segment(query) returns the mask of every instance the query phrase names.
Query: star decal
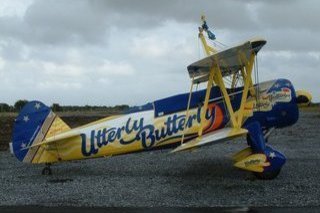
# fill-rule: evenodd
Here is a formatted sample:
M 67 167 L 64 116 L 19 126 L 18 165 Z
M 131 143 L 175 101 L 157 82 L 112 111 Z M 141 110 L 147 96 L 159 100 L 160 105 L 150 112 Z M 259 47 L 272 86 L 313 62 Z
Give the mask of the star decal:
M 29 121 L 29 117 L 27 115 L 23 117 L 23 119 L 26 123 L 27 122 Z
M 276 156 L 275 152 L 270 152 L 269 156 L 272 160 L 275 156 L 276 158 Z
M 26 146 L 25 142 L 24 144 L 23 142 L 21 145 L 21 148 L 25 148 Z
M 37 110 L 41 107 L 40 103 L 36 103 L 35 106 L 35 107 Z

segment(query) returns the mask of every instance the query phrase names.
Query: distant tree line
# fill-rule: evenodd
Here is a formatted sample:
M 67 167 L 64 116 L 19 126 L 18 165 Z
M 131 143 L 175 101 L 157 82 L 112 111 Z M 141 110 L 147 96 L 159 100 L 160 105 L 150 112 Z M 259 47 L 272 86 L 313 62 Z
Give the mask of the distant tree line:
M 17 100 L 13 106 L 12 106 L 6 103 L 0 103 L 0 112 L 19 112 L 28 101 L 26 100 L 18 100 L 18 102 Z
M 83 106 L 71 105 L 62 106 L 58 103 L 54 103 L 51 105 L 51 109 L 55 112 L 62 112 L 91 111 L 113 112 L 121 112 L 125 111 L 129 109 L 129 106 L 127 105 L 105 106 L 93 106 L 87 105 Z M 0 103 L 0 112 L 19 112 L 28 101 L 26 100 L 17 100 L 13 106 L 6 103 Z M 320 103 L 311 103 L 309 107 L 320 107 Z
M 57 103 L 53 103 L 51 107 L 53 111 L 58 112 L 64 112 L 83 111 L 124 111 L 130 108 L 129 107 L 128 105 L 105 106 L 95 106 L 87 105 L 83 106 L 71 105 L 62 106 Z
M 63 106 L 57 103 L 53 103 L 51 107 L 52 110 L 56 112 L 65 112 L 84 111 L 98 111 L 117 112 L 124 111 L 130 108 L 129 107 L 128 105 L 105 106 L 92 106 L 88 105 L 82 106 L 71 105 Z M 17 100 L 13 106 L 6 103 L 0 103 L 0 112 L 19 112 L 28 101 L 26 100 Z

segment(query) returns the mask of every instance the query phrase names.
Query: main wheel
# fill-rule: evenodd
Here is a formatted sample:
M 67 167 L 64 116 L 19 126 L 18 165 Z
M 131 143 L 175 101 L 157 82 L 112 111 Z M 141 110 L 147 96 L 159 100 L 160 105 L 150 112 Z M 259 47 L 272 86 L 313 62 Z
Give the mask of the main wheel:
M 267 180 L 271 180 L 277 177 L 279 174 L 281 170 L 282 169 L 277 169 L 279 170 L 264 172 L 261 173 L 257 172 L 253 172 L 253 173 L 256 177 L 258 179 Z
M 42 171 L 42 175 L 52 175 L 52 171 L 50 167 L 45 167 Z

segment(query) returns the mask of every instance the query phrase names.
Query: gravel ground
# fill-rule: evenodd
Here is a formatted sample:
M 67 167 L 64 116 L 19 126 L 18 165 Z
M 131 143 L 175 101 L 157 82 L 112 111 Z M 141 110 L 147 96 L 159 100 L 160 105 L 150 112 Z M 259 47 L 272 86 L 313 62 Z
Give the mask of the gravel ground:
M 20 163 L 7 152 L 0 152 L 0 206 L 38 205 L 51 206 L 67 206 L 150 207 L 172 207 L 247 206 L 261 207 L 266 206 L 293 207 L 320 206 L 320 169 L 318 165 L 320 161 L 320 142 L 319 137 L 320 117 L 319 113 L 302 113 L 298 123 L 292 127 L 275 131 L 268 143 L 287 156 L 287 162 L 277 179 L 269 181 L 256 180 L 251 173 L 239 170 L 233 167 L 230 155 L 246 147 L 245 140 L 235 140 L 199 149 L 190 153 L 168 154 L 169 150 L 139 153 L 104 159 L 98 159 L 57 164 L 52 166 L 53 176 L 41 176 L 42 165 L 31 165 Z

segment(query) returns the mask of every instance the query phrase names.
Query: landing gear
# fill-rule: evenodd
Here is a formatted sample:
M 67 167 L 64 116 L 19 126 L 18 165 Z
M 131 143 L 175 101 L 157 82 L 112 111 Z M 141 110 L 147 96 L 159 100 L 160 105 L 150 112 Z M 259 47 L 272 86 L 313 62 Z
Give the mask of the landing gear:
M 47 163 L 45 167 L 44 169 L 43 167 L 42 174 L 43 175 L 47 175 L 45 176 L 49 175 L 52 175 L 52 171 L 50 167 L 52 165 L 49 163 Z
M 249 133 L 247 136 L 247 141 L 252 150 L 252 153 L 257 154 L 261 154 L 265 155 L 265 163 L 269 164 L 270 165 L 263 166 L 263 170 L 257 171 L 253 171 L 253 173 L 258 179 L 269 180 L 276 178 L 279 174 L 283 165 L 284 165 L 286 161 L 286 157 L 280 152 L 276 150 L 271 147 L 266 145 L 266 140 L 269 136 L 270 134 L 273 130 L 273 128 L 272 128 L 268 130 L 264 134 L 259 123 L 258 122 L 254 122 L 247 126 Z

